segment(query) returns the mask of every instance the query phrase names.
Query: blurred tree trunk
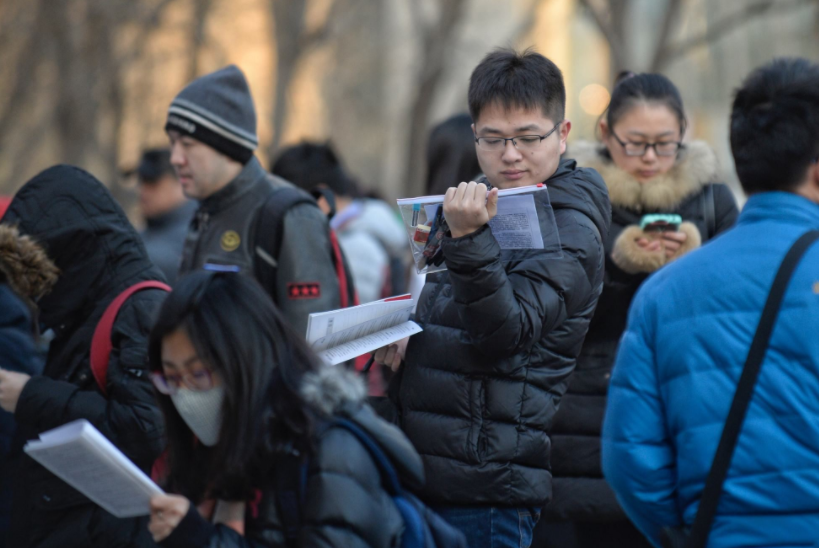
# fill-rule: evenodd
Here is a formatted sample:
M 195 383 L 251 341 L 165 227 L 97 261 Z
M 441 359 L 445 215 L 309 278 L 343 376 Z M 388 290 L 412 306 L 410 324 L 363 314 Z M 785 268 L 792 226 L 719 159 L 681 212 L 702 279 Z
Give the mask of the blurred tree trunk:
M 414 4 L 410 7 L 415 10 L 415 17 L 418 34 L 421 38 L 422 47 L 418 83 L 418 90 L 412 103 L 409 117 L 410 125 L 409 141 L 404 187 L 411 195 L 420 195 L 424 190 L 425 154 L 430 112 L 435 101 L 447 59 L 446 53 L 456 38 L 455 30 L 464 13 L 464 0 L 438 0 L 438 17 L 434 23 L 424 24 L 417 10 L 421 8 L 416 4 L 417 0 L 408 0 Z

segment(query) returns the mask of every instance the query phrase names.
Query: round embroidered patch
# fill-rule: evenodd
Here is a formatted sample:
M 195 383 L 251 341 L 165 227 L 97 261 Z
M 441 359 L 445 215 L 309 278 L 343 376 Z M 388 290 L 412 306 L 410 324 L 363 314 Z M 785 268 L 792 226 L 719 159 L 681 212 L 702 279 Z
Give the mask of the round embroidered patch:
M 222 249 L 229 252 L 236 250 L 239 246 L 241 242 L 239 234 L 236 231 L 228 230 L 222 234 L 220 242 Z

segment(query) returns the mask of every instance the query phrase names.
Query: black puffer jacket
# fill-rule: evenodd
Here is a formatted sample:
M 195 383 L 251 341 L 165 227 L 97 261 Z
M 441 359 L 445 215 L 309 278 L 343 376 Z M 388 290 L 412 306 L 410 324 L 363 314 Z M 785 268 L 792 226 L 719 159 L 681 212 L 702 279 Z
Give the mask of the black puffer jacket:
M 627 519 L 602 475 L 600 460 L 600 436 L 610 376 L 620 338 L 625 328 L 628 310 L 633 296 L 649 274 L 662 266 L 667 261 L 645 253 L 633 241 L 642 234 L 638 226 L 641 216 L 648 213 L 677 213 L 684 219 L 680 229 L 689 236 L 676 258 L 694 249 L 733 225 L 738 213 L 733 194 L 725 184 L 714 184 L 718 170 L 715 154 L 703 142 L 694 142 L 687 145 L 674 166 L 666 175 L 643 185 L 613 164 L 605 149 L 589 143 L 574 143 L 568 153 L 581 165 L 597 169 L 607 184 L 612 205 L 612 225 L 606 243 L 606 273 L 603 291 L 567 393 L 556 417 L 552 436 L 553 446 L 552 458 L 554 493 L 553 501 L 544 511 L 546 521 L 615 521 Z
M 165 294 L 162 290 L 143 290 L 128 300 L 119 312 L 112 331 L 113 348 L 108 367 L 107 398 L 102 395 L 90 370 L 89 355 L 93 332 L 105 308 L 124 289 L 140 281 L 164 279 L 148 259 L 142 241 L 108 191 L 88 173 L 70 166 L 54 166 L 35 177 L 19 190 L 3 220 L 39 242 L 61 272 L 53 291 L 38 301 L 41 325 L 55 330 L 43 375 L 32 378 L 23 389 L 15 413 L 20 443 L 50 429 L 80 418 L 89 420 L 143 470 L 149 470 L 162 448 L 162 421 L 147 374 L 146 344 L 153 317 Z M 22 460 L 15 488 L 10 546 L 43 547 L 108 547 L 152 545 L 144 519 L 116 519 L 26 456 L 20 455 Z
M 297 543 L 300 548 L 391 548 L 399 545 L 404 522 L 392 500 L 382 487 L 379 470 L 367 451 L 351 433 L 338 427 L 322 431 L 316 443 L 317 449 L 308 466 L 306 490 L 302 507 L 302 524 Z M 378 418 L 370 408 L 362 403 L 365 394 L 363 384 L 342 368 L 325 368 L 319 374 L 307 376 L 302 391 L 305 399 L 324 413 L 343 416 L 351 420 L 378 442 L 393 464 L 403 486 L 416 490 L 424 481 L 421 460 L 404 435 L 395 427 Z M 160 543 L 162 547 L 185 548 L 261 548 L 285 546 L 281 517 L 272 485 L 262 485 L 259 503 L 247 505 L 244 537 L 226 525 L 207 523 L 193 507 L 169 537 Z
M 562 257 L 540 250 L 501 251 L 488 225 L 465 237 L 444 239 L 443 248 L 448 271 L 430 276 L 420 298 L 416 318 L 425 330 L 410 339 L 397 390 L 401 425 L 423 458 L 427 477 L 426 499 L 439 504 L 460 505 L 542 506 L 551 496 L 549 431 L 561 396 L 565 391 L 599 295 L 603 277 L 603 243 L 610 223 L 610 207 L 604 183 L 594 171 L 576 168 L 574 161 L 562 161 L 554 175 L 546 182 L 559 233 Z

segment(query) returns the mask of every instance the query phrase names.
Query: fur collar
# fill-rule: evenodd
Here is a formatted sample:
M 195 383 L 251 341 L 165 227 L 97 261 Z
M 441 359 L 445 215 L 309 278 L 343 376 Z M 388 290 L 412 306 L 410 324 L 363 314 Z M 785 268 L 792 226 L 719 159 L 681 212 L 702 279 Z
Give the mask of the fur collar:
M 366 394 L 365 386 L 356 373 L 345 369 L 343 365 L 335 366 L 321 366 L 318 371 L 306 374 L 303 380 L 300 392 L 305 402 L 317 410 L 327 415 L 332 415 L 348 404 L 359 404 L 364 401 Z
M 599 144 L 581 141 L 572 144 L 567 155 L 575 159 L 579 166 L 593 168 L 600 174 L 608 187 L 610 200 L 613 205 L 639 211 L 645 210 L 650 211 L 674 210 L 688 197 L 700 191 L 705 185 L 716 181 L 718 173 L 718 163 L 713 151 L 704 141 L 695 141 L 688 143 L 670 171 L 644 184 L 637 181 L 629 174 L 614 165 L 612 161 L 603 153 L 604 149 Z
M 59 270 L 47 256 L 44 250 L 29 236 L 21 235 L 15 226 L 0 224 L 0 271 L 5 277 L 9 285 L 18 295 L 33 301 L 49 292 L 57 281 Z

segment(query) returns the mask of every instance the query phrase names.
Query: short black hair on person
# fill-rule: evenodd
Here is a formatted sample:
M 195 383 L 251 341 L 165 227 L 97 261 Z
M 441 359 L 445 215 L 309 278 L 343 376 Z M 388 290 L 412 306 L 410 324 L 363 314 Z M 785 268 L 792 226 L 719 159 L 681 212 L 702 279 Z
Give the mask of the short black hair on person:
M 730 140 L 737 173 L 743 188 L 747 194 L 769 191 L 790 191 L 799 186 L 809 165 L 819 154 L 819 65 L 802 58 L 779 58 L 753 71 L 735 93 L 730 122 Z
M 470 78 L 468 97 L 469 110 L 473 121 L 477 123 L 482 110 L 492 104 L 500 104 L 504 109 L 519 108 L 527 110 L 540 109 L 544 116 L 556 123 L 564 119 L 566 99 L 565 87 L 561 71 L 553 62 L 530 48 L 520 53 L 510 49 L 498 49 L 488 54 L 474 70 Z
M 664 105 L 677 117 L 680 127 L 680 136 L 684 135 L 687 125 L 682 99 L 679 90 L 666 76 L 656 73 L 642 73 L 638 74 L 628 71 L 623 71 L 617 77 L 606 114 L 606 118 L 610 131 L 619 119 L 633 108 L 637 104 L 643 102 L 655 103 Z
M 288 147 L 281 152 L 273 164 L 271 171 L 274 175 L 280 176 L 300 188 L 309 192 L 321 187 L 329 188 L 336 196 L 352 197 L 357 195 L 357 189 L 354 181 L 347 173 L 332 145 L 328 143 L 301 142 L 301 144 Z
M 139 164 L 136 171 L 139 181 L 145 183 L 153 183 L 159 181 L 163 176 L 175 174 L 174 169 L 170 161 L 171 155 L 171 151 L 165 148 L 146 149 L 143 153 Z

